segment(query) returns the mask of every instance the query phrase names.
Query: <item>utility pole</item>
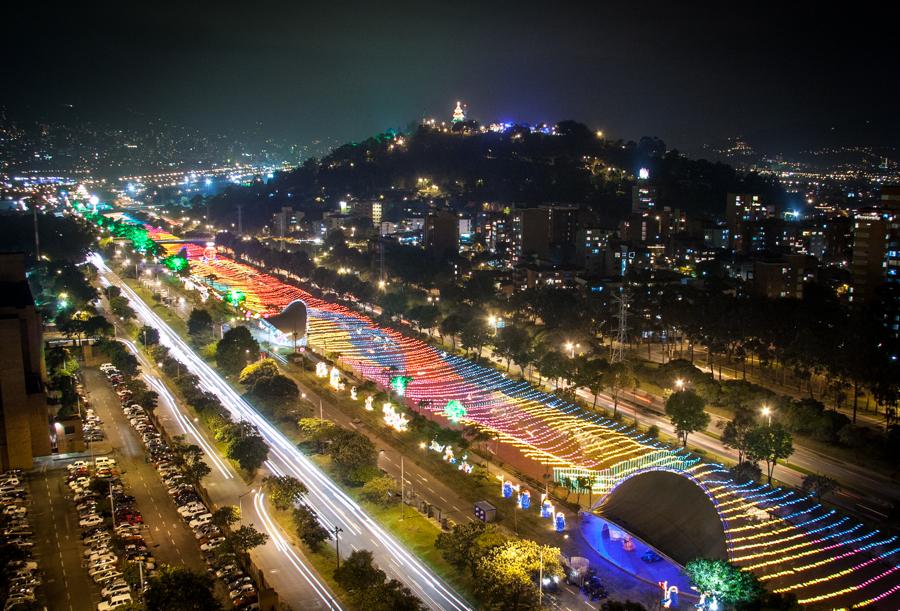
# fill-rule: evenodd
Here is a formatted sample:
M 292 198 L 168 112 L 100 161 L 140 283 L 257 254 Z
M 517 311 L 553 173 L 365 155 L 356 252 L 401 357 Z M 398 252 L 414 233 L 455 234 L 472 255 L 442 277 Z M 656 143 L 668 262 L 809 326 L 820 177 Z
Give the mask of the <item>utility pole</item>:
M 339 534 L 344 531 L 339 526 L 335 525 L 334 528 L 334 532 L 336 544 L 336 548 L 337 568 L 340 569 L 340 562 L 339 539 Z
M 237 207 L 238 217 L 238 236 L 242 236 L 243 232 L 242 225 L 242 211 L 243 205 L 238 203 Z
M 627 338 L 627 308 L 629 303 L 630 297 L 627 291 L 623 288 L 618 296 L 614 298 L 619 307 L 618 312 L 615 316 L 618 322 L 618 330 L 610 349 L 610 363 L 618 363 L 624 361 L 624 351 Z
M 401 453 L 401 519 L 402 521 L 405 517 L 405 472 L 404 457 Z

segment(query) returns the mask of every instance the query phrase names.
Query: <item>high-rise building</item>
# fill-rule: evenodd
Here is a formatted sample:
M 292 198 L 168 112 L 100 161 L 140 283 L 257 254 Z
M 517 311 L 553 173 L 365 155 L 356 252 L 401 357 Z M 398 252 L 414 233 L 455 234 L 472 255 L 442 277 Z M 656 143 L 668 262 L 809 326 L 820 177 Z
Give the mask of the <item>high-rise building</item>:
M 741 230 L 745 223 L 762 221 L 776 216 L 774 206 L 764 204 L 760 195 L 747 193 L 728 193 L 726 199 L 726 223 L 733 238 L 736 242 L 740 240 L 742 234 Z M 742 245 L 735 243 L 735 247 L 740 249 Z
M 551 219 L 549 209 L 545 208 L 526 208 L 514 210 L 511 215 L 510 239 L 511 243 L 511 257 L 514 264 L 526 257 L 533 255 L 544 258 L 548 256 L 550 249 L 550 235 Z
M 31 469 L 34 457 L 47 455 L 51 452 L 49 421 L 44 382 L 46 378 L 42 355 L 42 327 L 25 275 L 24 254 L 2 254 L 0 258 L 0 343 L 4 348 L 0 353 L 0 436 L 0 469 Z
M 457 214 L 447 209 L 427 214 L 424 224 L 424 236 L 423 243 L 426 249 L 435 257 L 451 257 L 457 255 L 459 251 L 459 218 Z
M 631 212 L 634 214 L 655 213 L 658 207 L 657 202 L 657 191 L 655 187 L 647 184 L 644 181 L 632 187 L 632 201 Z
M 609 247 L 609 241 L 613 234 L 613 230 L 599 227 L 585 227 L 579 230 L 576 251 L 576 263 L 590 273 L 598 273 L 602 271 L 606 256 L 606 252 Z

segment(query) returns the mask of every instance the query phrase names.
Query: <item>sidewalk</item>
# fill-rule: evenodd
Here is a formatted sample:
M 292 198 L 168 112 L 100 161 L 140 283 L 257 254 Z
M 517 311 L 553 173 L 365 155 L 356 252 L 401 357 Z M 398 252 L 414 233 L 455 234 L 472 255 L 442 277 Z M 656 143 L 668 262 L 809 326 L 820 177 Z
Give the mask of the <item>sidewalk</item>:
M 587 514 L 580 524 L 581 533 L 587 543 L 605 560 L 632 576 L 654 586 L 658 586 L 659 582 L 667 581 L 670 586 L 678 586 L 680 599 L 686 597 L 696 600 L 697 596 L 692 593 L 690 581 L 684 573 L 681 566 L 644 542 L 610 521 L 595 515 Z M 654 562 L 645 561 L 641 557 L 648 551 L 655 553 L 662 559 Z M 626 550 L 626 536 L 630 536 L 633 549 Z

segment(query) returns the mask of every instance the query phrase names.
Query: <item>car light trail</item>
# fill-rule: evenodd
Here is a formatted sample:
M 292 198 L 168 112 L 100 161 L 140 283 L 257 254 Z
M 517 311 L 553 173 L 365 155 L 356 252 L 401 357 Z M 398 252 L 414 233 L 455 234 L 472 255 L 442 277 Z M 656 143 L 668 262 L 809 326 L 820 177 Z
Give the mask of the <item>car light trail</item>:
M 270 460 L 277 459 L 282 470 L 293 474 L 306 483 L 310 491 L 308 496 L 320 513 L 328 514 L 329 520 L 345 528 L 344 537 L 360 537 L 357 547 L 371 549 L 368 541 L 378 541 L 381 549 L 372 549 L 377 558 L 381 557 L 380 567 L 387 572 L 393 570 L 388 560 L 395 562 L 401 569 L 393 571 L 397 578 L 408 586 L 431 608 L 460 610 L 470 608 L 464 600 L 370 518 L 361 507 L 341 490 L 286 438 L 263 418 L 219 376 L 176 334 L 148 307 L 128 285 L 121 283 L 120 288 L 142 320 L 160 331 L 160 342 L 170 349 L 172 356 L 181 360 L 201 381 L 202 386 L 217 395 L 227 409 L 236 417 L 254 424 L 270 446 Z M 104 274 L 112 274 L 99 255 L 93 255 L 90 261 Z

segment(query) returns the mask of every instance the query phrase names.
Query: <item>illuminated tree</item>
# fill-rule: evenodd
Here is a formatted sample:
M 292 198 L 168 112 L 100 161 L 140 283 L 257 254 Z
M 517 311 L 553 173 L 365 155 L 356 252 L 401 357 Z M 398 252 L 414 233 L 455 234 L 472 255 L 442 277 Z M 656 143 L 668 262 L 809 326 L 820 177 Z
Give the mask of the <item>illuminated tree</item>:
M 284 510 L 290 509 L 294 504 L 298 502 L 302 496 L 308 493 L 308 489 L 305 484 L 296 478 L 291 476 L 283 475 L 285 476 L 273 476 L 267 477 L 262 481 L 268 492 L 273 504 L 277 509 Z
M 548 546 L 542 546 L 533 541 L 521 539 L 516 539 L 494 548 L 478 561 L 475 589 L 480 601 L 488 608 L 519 609 L 538 609 L 538 591 L 537 584 L 539 575 L 550 578 L 562 576 L 562 569 L 559 563 L 560 549 Z
M 221 609 L 221 605 L 213 594 L 213 582 L 211 578 L 205 575 L 191 571 L 185 568 L 163 565 L 156 574 L 147 580 L 147 588 L 143 600 L 145 608 L 149 611 L 191 611 L 197 609 L 203 609 L 213 611 Z
M 400 488 L 397 482 L 391 477 L 386 475 L 382 475 L 371 479 L 364 484 L 360 492 L 361 497 L 378 505 L 387 506 L 395 503 L 400 500 Z
M 744 571 L 724 560 L 702 558 L 689 561 L 685 567 L 685 571 L 693 582 L 701 592 L 714 597 L 717 601 L 733 605 L 752 602 L 760 596 L 762 589 L 757 578 L 750 572 Z

